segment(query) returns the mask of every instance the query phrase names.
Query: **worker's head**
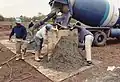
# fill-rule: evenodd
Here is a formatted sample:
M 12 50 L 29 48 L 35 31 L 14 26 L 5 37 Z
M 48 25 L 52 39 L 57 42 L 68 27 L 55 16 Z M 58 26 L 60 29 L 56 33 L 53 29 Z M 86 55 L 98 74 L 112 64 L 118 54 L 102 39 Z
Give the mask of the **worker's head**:
M 20 25 L 22 22 L 20 18 L 16 18 L 15 21 L 17 25 Z
M 47 31 L 50 31 L 53 27 L 53 25 L 49 24 L 47 24 L 46 27 Z

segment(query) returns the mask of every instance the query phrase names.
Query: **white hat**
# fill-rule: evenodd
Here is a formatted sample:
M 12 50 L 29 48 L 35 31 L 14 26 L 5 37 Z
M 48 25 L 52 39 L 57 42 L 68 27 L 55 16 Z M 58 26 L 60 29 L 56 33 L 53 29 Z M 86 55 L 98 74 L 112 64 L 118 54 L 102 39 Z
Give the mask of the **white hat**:
M 15 21 L 16 19 L 16 23 L 22 24 L 20 23 L 22 22 L 20 18 L 16 18 Z

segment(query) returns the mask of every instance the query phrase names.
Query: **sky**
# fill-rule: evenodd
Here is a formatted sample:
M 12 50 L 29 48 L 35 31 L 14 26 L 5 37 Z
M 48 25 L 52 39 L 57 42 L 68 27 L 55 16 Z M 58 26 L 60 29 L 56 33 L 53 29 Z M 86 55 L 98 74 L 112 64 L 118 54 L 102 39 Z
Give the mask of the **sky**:
M 38 15 L 38 12 L 42 12 L 41 13 L 46 15 L 47 14 L 50 12 L 50 5 L 49 7 L 48 2 L 51 0 L 0 0 L 0 14 L 6 17 L 19 17 L 21 15 L 30 17 Z M 120 0 L 114 0 L 112 1 L 118 4 L 119 4 L 119 8 L 120 6 Z
M 21 15 L 26 16 L 28 16 L 29 17 L 38 15 L 38 12 L 42 12 L 41 13 L 46 15 L 47 14 L 50 12 L 50 6 L 48 4 L 49 0 L 0 0 L 0 14 L 5 16 L 6 17 L 14 17 L 12 16 L 17 17 Z

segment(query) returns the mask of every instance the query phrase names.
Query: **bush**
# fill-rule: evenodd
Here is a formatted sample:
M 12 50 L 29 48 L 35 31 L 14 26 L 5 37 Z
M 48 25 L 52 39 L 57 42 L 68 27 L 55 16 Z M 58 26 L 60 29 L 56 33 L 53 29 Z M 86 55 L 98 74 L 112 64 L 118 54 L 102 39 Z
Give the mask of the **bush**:
M 4 21 L 4 18 L 1 14 L 0 17 L 0 21 Z

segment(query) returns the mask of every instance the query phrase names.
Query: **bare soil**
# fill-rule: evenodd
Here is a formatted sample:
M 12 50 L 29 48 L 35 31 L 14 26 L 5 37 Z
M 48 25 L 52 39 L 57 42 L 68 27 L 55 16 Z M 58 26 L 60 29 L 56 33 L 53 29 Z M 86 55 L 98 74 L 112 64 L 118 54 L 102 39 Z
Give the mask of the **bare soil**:
M 14 58 L 13 60 L 2 66 L 1 66 L 2 68 L 0 70 L 0 82 L 51 82 L 50 80 L 43 75 L 37 71 L 31 66 L 22 60 L 18 61 L 14 61 L 16 60 Z M 8 60 L 15 55 L 16 54 L 14 54 L 3 46 L 3 45 L 0 44 L 0 49 L 1 47 L 0 54 L 0 64 Z
M 89 69 L 86 71 L 84 71 L 74 76 L 63 81 L 64 82 L 120 82 L 120 69 L 117 69 L 113 71 L 107 71 L 107 67 L 110 66 L 114 66 L 119 67 L 120 65 L 120 41 L 115 39 L 110 39 L 105 47 L 93 47 L 92 50 L 92 58 L 98 60 L 102 61 L 102 63 L 93 67 L 94 68 Z M 0 82 L 53 82 L 50 80 L 42 74 L 35 70 L 33 67 L 21 60 L 16 62 L 14 58 L 13 60 L 9 62 L 9 63 L 2 66 L 1 67 L 3 68 L 0 68 Z M 7 61 L 9 59 L 15 55 L 11 51 L 7 49 L 2 45 L 0 43 L 0 63 Z M 54 62 L 59 63 L 57 62 L 63 62 L 65 60 L 71 62 L 70 60 L 66 59 L 61 59 L 57 61 L 56 60 L 61 57 L 57 56 L 57 55 L 52 58 L 50 62 L 52 63 Z M 0 31 L 1 36 L 0 39 L 7 39 L 9 30 L 4 30 L 6 31 Z M 58 50 L 61 54 L 59 45 L 56 49 L 57 52 Z M 76 60 L 76 61 L 72 61 L 75 62 L 79 59 L 79 57 L 78 56 L 75 57 Z M 66 55 L 62 53 L 62 56 L 64 56 L 60 58 L 64 58 Z M 71 55 L 72 55 L 71 52 L 66 52 Z M 65 62 L 68 64 L 71 64 L 72 66 L 72 63 Z M 61 48 L 63 51 L 64 46 Z M 78 65 L 77 62 L 75 66 Z M 58 54 L 58 52 L 54 53 L 57 54 Z M 56 67 L 52 67 L 55 68 L 56 70 Z M 67 56 L 68 58 L 70 57 L 68 56 Z M 74 56 L 72 56 L 73 57 L 74 59 Z M 58 67 L 57 69 L 59 70 Z M 69 46 L 71 46 L 70 44 Z M 60 63 L 62 64 L 64 63 Z M 66 65 L 65 63 L 64 65 Z M 81 66 L 80 64 L 79 66 Z M 7 38 L 4 38 L 5 37 Z
M 1 65 L 0 67 L 0 82 L 53 82 L 51 81 L 46 77 L 42 74 L 37 71 L 31 66 L 22 60 L 18 61 L 14 61 L 16 60 L 14 58 L 13 60 L 2 66 Z M 13 53 L 4 46 L 5 45 L 0 44 L 0 65 L 2 64 L 1 63 L 5 62 L 11 58 L 12 57 L 16 55 Z M 8 35 L 10 34 L 10 30 L 6 30 L 3 28 L 1 28 L 0 30 L 4 29 L 2 30 L 4 31 L 0 31 L 0 40 L 3 39 L 8 39 Z
M 120 67 L 120 41 L 115 39 L 110 39 L 107 43 L 107 45 L 103 47 L 93 47 L 92 50 L 92 58 L 95 59 L 102 61 L 102 63 L 98 65 L 97 65 L 90 69 L 86 71 L 80 73 L 62 82 L 120 82 L 120 68 L 116 68 L 115 70 L 111 71 L 107 71 L 108 66 L 113 66 Z

